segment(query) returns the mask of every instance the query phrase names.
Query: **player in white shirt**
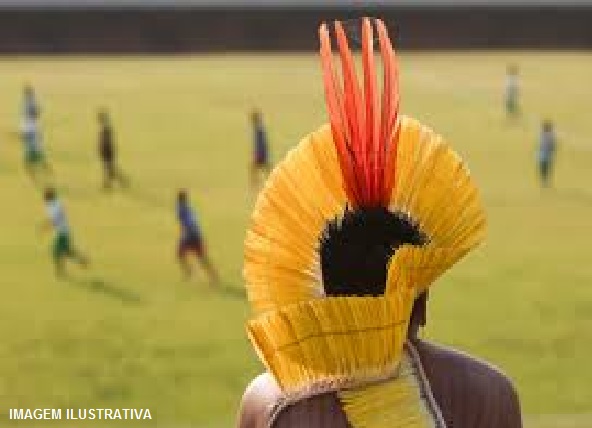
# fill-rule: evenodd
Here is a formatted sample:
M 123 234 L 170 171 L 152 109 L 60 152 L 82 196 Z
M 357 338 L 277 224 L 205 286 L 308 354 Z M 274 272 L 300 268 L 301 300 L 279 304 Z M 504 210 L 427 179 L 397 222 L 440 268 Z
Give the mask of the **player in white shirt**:
M 557 147 L 557 137 L 554 125 L 551 120 L 546 119 L 542 123 L 539 139 L 538 159 L 539 169 L 539 175 L 542 188 L 551 187 L 553 169 Z
M 519 69 L 515 64 L 510 64 L 507 69 L 505 84 L 505 103 L 506 113 L 508 117 L 516 117 L 519 113 L 519 96 L 520 92 Z
M 24 117 L 21 123 L 21 138 L 23 145 L 24 161 L 27 172 L 32 176 L 34 175 L 38 167 L 42 167 L 44 170 L 49 172 L 51 170 L 44 153 L 37 119 Z
M 53 228 L 55 232 L 52 248 L 52 255 L 56 270 L 56 274 L 61 277 L 65 275 L 65 260 L 68 258 L 77 262 L 84 267 L 88 264 L 88 259 L 72 246 L 69 228 L 65 211 L 53 188 L 50 187 L 45 189 L 44 198 L 48 218 L 44 224 L 44 228 Z

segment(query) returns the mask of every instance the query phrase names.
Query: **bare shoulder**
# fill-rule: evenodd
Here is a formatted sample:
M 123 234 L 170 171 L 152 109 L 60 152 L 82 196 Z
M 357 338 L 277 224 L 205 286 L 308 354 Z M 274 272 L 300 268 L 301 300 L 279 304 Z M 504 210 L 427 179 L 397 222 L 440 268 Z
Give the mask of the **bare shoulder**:
M 414 343 L 419 355 L 427 378 L 431 386 L 434 397 L 439 405 L 448 424 L 456 427 L 467 426 L 506 428 L 516 428 L 521 427 L 521 416 L 518 395 L 510 378 L 500 369 L 489 363 L 460 351 L 421 340 Z
M 271 375 L 267 373 L 263 373 L 251 381 L 244 393 L 242 399 L 238 417 L 238 428 L 253 428 L 266 427 L 270 414 L 274 405 L 281 397 L 281 390 Z
M 454 373 L 460 371 L 466 374 L 468 378 L 469 385 L 475 388 L 480 388 L 484 386 L 482 381 L 485 380 L 492 382 L 500 388 L 515 391 L 511 380 L 502 370 L 490 363 L 455 349 L 437 344 L 421 340 L 414 343 L 426 372 L 430 369 L 440 369 L 445 368 Z
M 254 379 L 246 390 L 242 401 L 238 424 L 238 428 L 268 428 L 272 423 L 274 428 L 351 428 L 343 411 L 336 395 L 330 392 L 315 394 L 312 390 L 310 396 L 304 397 L 296 402 L 288 403 L 283 400 L 282 392 L 272 376 L 268 374 L 263 374 Z

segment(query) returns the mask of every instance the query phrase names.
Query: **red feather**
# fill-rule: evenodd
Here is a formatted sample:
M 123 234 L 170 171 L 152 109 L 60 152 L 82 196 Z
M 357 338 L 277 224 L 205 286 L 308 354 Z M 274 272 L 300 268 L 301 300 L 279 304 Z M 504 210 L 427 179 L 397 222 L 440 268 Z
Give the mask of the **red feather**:
M 344 107 L 343 98 L 338 85 L 333 67 L 331 44 L 328 30 L 323 23 L 319 30 L 320 42 L 321 46 L 320 53 L 323 72 L 326 103 L 329 114 L 334 143 L 336 146 L 338 157 L 342 171 L 346 193 L 349 200 L 354 201 L 359 199 L 356 187 L 355 172 L 352 163 L 352 159 L 348 152 L 347 141 L 351 139 L 346 124 L 347 120 Z
M 343 26 L 339 21 L 335 22 L 336 37 L 342 66 L 342 75 L 343 85 L 339 84 L 334 70 L 329 32 L 325 24 L 321 25 L 319 32 L 321 45 L 320 52 L 323 71 L 326 100 L 334 141 L 343 175 L 345 190 L 349 200 L 354 208 L 388 206 L 394 185 L 396 152 L 398 133 L 394 129 L 397 124 L 399 104 L 398 67 L 386 28 L 380 19 L 376 21 L 381 56 L 383 64 L 384 78 L 382 99 L 380 104 L 378 97 L 373 39 L 374 32 L 370 20 L 365 17 L 362 24 L 363 93 L 357 77 L 354 61 Z
M 384 79 L 383 100 L 381 120 L 381 133 L 380 140 L 382 144 L 379 152 L 381 157 L 380 162 L 385 165 L 381 170 L 382 178 L 381 176 L 383 204 L 388 204 L 394 185 L 394 181 L 396 170 L 396 151 L 398 139 L 398 128 L 394 136 L 393 129 L 397 124 L 400 100 L 399 92 L 398 71 L 398 66 L 392 46 L 389 38 L 387 29 L 382 21 L 377 20 L 377 29 L 384 70 Z
M 366 124 L 366 140 L 365 151 L 369 160 L 367 164 L 369 172 L 368 183 L 370 200 L 375 200 L 380 195 L 378 171 L 378 135 L 380 127 L 380 119 L 377 113 L 378 108 L 375 60 L 373 46 L 373 30 L 370 22 L 367 18 L 363 20 L 362 35 L 363 57 L 364 83 L 364 94 L 366 106 Z

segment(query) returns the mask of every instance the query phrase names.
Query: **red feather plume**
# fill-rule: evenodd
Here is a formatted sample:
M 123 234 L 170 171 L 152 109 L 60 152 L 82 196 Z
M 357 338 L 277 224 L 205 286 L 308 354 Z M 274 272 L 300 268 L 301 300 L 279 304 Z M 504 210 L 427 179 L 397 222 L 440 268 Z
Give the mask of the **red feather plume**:
M 342 68 L 342 83 L 338 78 L 334 69 L 330 36 L 326 25 L 322 24 L 319 30 L 320 42 L 320 50 L 326 101 L 333 136 L 348 198 L 354 208 L 388 207 L 395 180 L 396 147 L 398 139 L 397 122 L 399 107 L 398 65 L 384 22 L 376 20 L 379 47 L 383 65 L 383 91 L 380 101 L 377 87 L 375 57 L 373 44 L 374 32 L 370 19 L 364 18 L 362 24 L 363 91 L 357 78 L 354 61 L 343 26 L 339 21 L 335 21 L 335 31 Z

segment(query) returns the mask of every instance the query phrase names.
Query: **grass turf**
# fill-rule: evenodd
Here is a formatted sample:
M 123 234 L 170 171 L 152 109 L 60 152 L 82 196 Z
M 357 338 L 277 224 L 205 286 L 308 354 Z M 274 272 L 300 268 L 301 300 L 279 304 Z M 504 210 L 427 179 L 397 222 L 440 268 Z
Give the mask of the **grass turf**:
M 247 114 L 252 105 L 262 107 L 267 122 L 275 160 L 326 119 L 318 60 L 314 55 L 222 56 L 134 58 L 0 58 L 0 171 L 2 218 L 0 225 L 0 338 L 0 422 L 4 426 L 9 407 L 118 408 L 150 408 L 155 422 L 165 426 L 231 427 L 243 388 L 261 368 L 246 340 L 243 325 L 248 313 L 241 277 L 242 240 L 254 197 L 249 192 L 250 131 Z M 467 160 L 483 191 L 490 223 L 488 242 L 437 282 L 431 295 L 428 337 L 458 347 L 496 363 L 516 381 L 529 427 L 586 427 L 592 425 L 592 371 L 588 367 L 592 338 L 592 304 L 589 219 L 592 212 L 590 120 L 588 106 L 591 95 L 592 54 L 500 52 L 496 53 L 401 54 L 403 109 L 446 136 Z M 50 235 L 37 231 L 44 214 L 40 191 L 23 172 L 19 142 L 10 134 L 17 128 L 21 87 L 26 80 L 36 85 L 42 102 L 45 145 L 55 172 L 54 179 L 67 208 L 76 244 L 91 255 L 92 267 L 85 272 L 72 265 L 70 281 L 55 281 L 49 257 Z M 189 188 L 204 230 L 211 257 L 223 275 L 224 290 L 211 290 L 202 275 L 183 283 L 174 257 L 177 234 L 174 213 L 175 191 L 180 187 Z M 129 191 L 102 192 L 96 150 L 96 109 L 101 105 L 111 108 L 122 167 L 133 180 Z M 537 186 L 535 168 L 537 131 L 543 116 L 556 120 L 560 141 L 554 190 L 542 191 Z M 523 81 L 523 115 L 516 121 L 507 121 L 502 111 L 503 75 L 507 62 L 519 63 Z

